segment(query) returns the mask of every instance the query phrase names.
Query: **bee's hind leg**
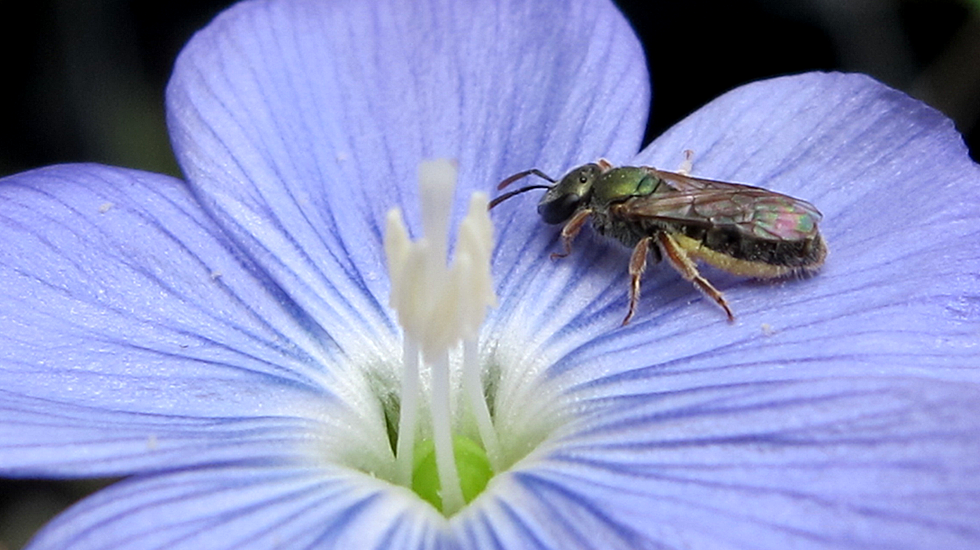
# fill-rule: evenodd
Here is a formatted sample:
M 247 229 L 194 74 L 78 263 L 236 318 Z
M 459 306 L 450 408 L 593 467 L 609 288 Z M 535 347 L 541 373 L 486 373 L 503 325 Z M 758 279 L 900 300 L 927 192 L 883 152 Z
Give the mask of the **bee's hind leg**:
M 676 240 L 666 233 L 657 233 L 658 244 L 670 263 L 686 280 L 690 281 L 703 293 L 714 300 L 727 313 L 729 323 L 734 321 L 734 315 L 722 293 L 700 274 L 694 262 Z

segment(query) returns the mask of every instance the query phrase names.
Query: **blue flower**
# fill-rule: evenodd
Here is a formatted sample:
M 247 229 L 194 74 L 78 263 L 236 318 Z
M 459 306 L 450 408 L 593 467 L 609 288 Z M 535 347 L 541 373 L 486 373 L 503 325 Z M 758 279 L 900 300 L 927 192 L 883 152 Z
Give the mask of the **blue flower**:
M 976 548 L 980 541 L 980 173 L 948 119 L 916 101 L 860 75 L 808 74 L 749 84 L 715 100 L 637 154 L 649 100 L 642 52 L 625 19 L 606 1 L 242 2 L 194 36 L 178 60 L 166 97 L 173 146 L 187 180 L 99 165 L 52 166 L 0 180 L 0 474 L 13 477 L 130 476 L 60 515 L 34 538 L 33 548 L 848 548 Z M 391 394 L 401 366 L 401 331 L 388 304 L 390 288 L 382 242 L 387 211 L 400 208 L 413 235 L 421 232 L 415 172 L 423 158 L 456 158 L 460 172 L 452 225 L 460 221 L 471 191 L 489 191 L 507 175 L 533 167 L 554 175 L 602 156 L 616 163 L 676 168 L 693 149 L 695 176 L 757 184 L 811 201 L 820 208 L 831 256 L 814 278 L 760 284 L 706 269 L 739 318 L 735 325 L 669 268 L 649 271 L 635 320 L 619 329 L 627 301 L 627 249 L 585 231 L 568 257 L 554 262 L 558 231 L 537 218 L 531 192 L 492 211 L 498 239 L 491 262 L 499 304 L 482 326 L 478 349 L 487 396 L 505 465 L 473 501 L 448 518 L 392 479 Z

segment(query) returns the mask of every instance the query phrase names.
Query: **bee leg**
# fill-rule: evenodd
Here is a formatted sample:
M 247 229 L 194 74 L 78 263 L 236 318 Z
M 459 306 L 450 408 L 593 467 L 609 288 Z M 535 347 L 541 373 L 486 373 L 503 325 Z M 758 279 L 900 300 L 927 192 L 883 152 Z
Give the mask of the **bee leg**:
M 628 312 L 623 321 L 621 326 L 627 325 L 633 316 L 639 300 L 640 290 L 640 279 L 646 268 L 648 255 L 650 249 L 651 237 L 647 237 L 640 240 L 634 248 L 630 258 L 629 267 L 629 274 L 631 278 Z
M 571 244 L 580 231 L 592 212 L 590 209 L 581 209 L 576 212 L 563 228 L 561 234 L 564 249 L 564 253 L 553 253 L 549 256 L 552 260 L 568 256 L 571 252 Z
M 678 173 L 689 177 L 693 168 L 693 161 L 694 151 L 689 149 L 684 150 L 685 159 L 681 164 L 676 171 Z
M 701 276 L 695 264 L 676 240 L 666 233 L 661 232 L 656 235 L 660 247 L 672 266 L 687 280 L 692 282 L 699 290 L 714 300 L 727 314 L 729 322 L 734 322 L 734 315 L 722 293 L 715 288 L 711 283 Z

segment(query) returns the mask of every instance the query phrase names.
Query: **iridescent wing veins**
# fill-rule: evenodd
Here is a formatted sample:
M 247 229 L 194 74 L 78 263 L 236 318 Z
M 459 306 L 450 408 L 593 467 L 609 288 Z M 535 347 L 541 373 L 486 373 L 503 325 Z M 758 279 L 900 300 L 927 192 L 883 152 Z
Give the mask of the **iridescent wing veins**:
M 659 189 L 650 195 L 631 198 L 616 209 L 618 215 L 635 220 L 647 219 L 682 225 L 691 225 L 719 229 L 731 229 L 755 238 L 770 240 L 801 240 L 814 237 L 818 231 L 817 224 L 823 216 L 813 205 L 805 201 L 754 186 L 697 178 L 647 167 L 650 173 L 666 181 L 670 189 Z

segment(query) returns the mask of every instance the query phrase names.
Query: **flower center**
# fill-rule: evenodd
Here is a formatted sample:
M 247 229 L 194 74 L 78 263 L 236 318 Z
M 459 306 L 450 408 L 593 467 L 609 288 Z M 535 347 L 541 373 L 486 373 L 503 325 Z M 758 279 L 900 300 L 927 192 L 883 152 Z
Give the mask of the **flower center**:
M 476 340 L 488 306 L 497 305 L 490 274 L 490 256 L 492 249 L 492 227 L 487 210 L 487 195 L 475 192 L 470 201 L 468 213 L 460 225 L 453 262 L 447 267 L 448 235 L 451 208 L 456 180 L 456 168 L 449 160 L 423 162 L 419 171 L 423 237 L 412 243 L 398 209 L 388 213 L 385 244 L 391 282 L 391 304 L 404 331 L 402 380 L 397 432 L 395 436 L 396 481 L 412 489 L 447 515 L 452 515 L 483 490 L 490 477 L 501 467 L 500 448 L 484 392 Z M 455 385 L 450 368 L 450 352 L 462 345 L 461 393 L 452 391 Z M 475 438 L 462 434 L 461 417 L 453 411 L 455 393 L 459 393 L 454 406 L 468 410 L 470 422 L 476 424 Z M 428 388 L 422 388 L 423 374 L 428 374 Z M 422 395 L 428 395 L 428 403 L 423 403 Z

